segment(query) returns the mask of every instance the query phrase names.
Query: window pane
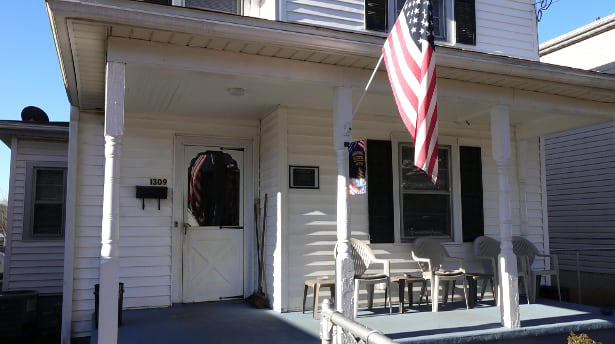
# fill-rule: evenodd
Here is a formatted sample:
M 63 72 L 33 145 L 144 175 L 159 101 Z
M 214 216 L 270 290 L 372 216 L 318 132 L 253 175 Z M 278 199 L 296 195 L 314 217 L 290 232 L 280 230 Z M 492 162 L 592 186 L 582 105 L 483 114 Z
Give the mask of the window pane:
M 443 28 L 444 20 L 443 11 L 442 0 L 436 0 L 432 2 L 432 11 L 434 30 L 434 36 L 439 38 L 443 38 Z
M 35 201 L 56 201 L 63 202 L 64 190 L 63 186 L 64 182 L 64 170 L 52 170 L 36 169 L 36 190 L 35 194 L 36 196 Z
M 450 223 L 451 219 L 450 212 L 450 195 L 428 194 L 403 194 L 403 210 L 402 208 L 403 224 L 402 237 L 407 238 L 422 236 L 450 236 Z
M 446 148 L 440 148 L 438 155 L 438 184 L 434 185 L 431 180 L 424 171 L 414 166 L 414 147 L 404 144 L 400 145 L 401 151 L 401 168 L 400 172 L 401 176 L 401 183 L 402 191 L 420 190 L 449 191 L 449 150 Z
M 34 206 L 33 223 L 33 235 L 58 235 L 62 233 L 63 206 L 61 202 L 60 204 L 37 204 Z

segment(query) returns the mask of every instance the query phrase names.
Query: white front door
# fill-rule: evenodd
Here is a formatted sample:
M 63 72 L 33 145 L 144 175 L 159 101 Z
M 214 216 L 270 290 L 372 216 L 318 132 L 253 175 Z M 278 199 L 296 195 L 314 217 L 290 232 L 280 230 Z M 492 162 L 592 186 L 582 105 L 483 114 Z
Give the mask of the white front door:
M 185 230 L 183 241 L 183 302 L 193 302 L 210 301 L 243 296 L 244 270 L 244 187 L 245 182 L 244 151 L 240 148 L 199 145 L 184 145 L 184 162 L 183 219 Z

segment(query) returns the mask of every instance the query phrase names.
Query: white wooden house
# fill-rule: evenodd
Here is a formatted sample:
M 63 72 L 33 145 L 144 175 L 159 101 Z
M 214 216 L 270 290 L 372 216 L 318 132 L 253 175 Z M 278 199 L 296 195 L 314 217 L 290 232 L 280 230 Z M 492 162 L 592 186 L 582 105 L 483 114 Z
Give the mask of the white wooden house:
M 11 152 L 7 218 L 7 232 L 6 236 L 2 290 L 15 290 L 22 289 L 33 290 L 50 297 L 61 295 L 63 282 L 65 190 L 67 156 L 68 122 L 29 122 L 2 120 L 0 124 L 0 140 L 9 147 Z
M 612 121 L 596 125 L 546 136 L 547 185 L 549 189 L 549 216 L 558 222 L 551 224 L 550 237 L 554 249 L 570 250 L 580 244 L 591 249 L 581 251 L 579 258 L 579 266 L 582 283 L 578 292 L 576 254 L 574 250 L 560 252 L 563 283 L 572 290 L 571 296 L 577 298 L 580 293 L 583 302 L 600 305 L 615 305 L 615 293 L 609 286 L 615 278 L 615 254 L 611 251 L 592 251 L 591 248 L 602 249 L 613 248 L 613 240 L 615 233 L 612 211 L 615 205 L 615 166 L 612 162 L 615 158 L 615 131 Z M 615 38 L 615 14 L 611 14 L 540 45 L 540 58 L 543 62 L 606 73 L 615 74 L 615 47 L 611 44 Z M 584 219 L 579 223 L 575 222 L 580 218 Z
M 436 192 L 415 189 L 405 178 L 411 141 L 398 115 L 385 71 L 380 70 L 354 120 L 353 108 L 376 62 L 398 4 L 379 1 L 281 0 L 208 2 L 204 1 L 46 0 L 67 93 L 72 106 L 68 150 L 67 215 L 64 282 L 64 297 L 63 340 L 91 334 L 95 284 L 102 284 L 98 343 L 114 343 L 117 335 L 116 291 L 118 281 L 125 283 L 124 308 L 167 307 L 173 304 L 250 295 L 256 288 L 253 200 L 268 195 L 266 265 L 267 286 L 273 309 L 282 312 L 300 309 L 304 280 L 335 275 L 333 249 L 337 240 L 341 243 L 339 269 L 343 272 L 349 236 L 369 241 L 379 257 L 391 259 L 393 272 L 413 270 L 410 253 L 413 238 L 424 235 L 441 237 L 452 255 L 472 258 L 471 240 L 477 235 L 490 235 L 503 241 L 504 297 L 501 307 L 504 326 L 519 327 L 516 264 L 510 245 L 511 234 L 524 235 L 544 251 L 549 251 L 542 135 L 614 119 L 615 77 L 539 62 L 534 0 L 437 0 L 439 40 L 437 50 L 441 160 L 447 167 L 440 176 L 447 187 Z M 222 151 L 234 158 L 241 175 L 238 219 L 228 228 L 200 226 L 188 212 L 188 166 L 198 152 Z M 345 208 L 347 153 L 343 143 L 349 139 L 368 138 L 368 160 L 374 158 L 368 194 L 349 197 L 350 211 Z M 319 189 L 289 188 L 289 166 L 318 166 Z M 135 196 L 135 187 L 166 182 L 168 199 L 143 201 Z M 339 287 L 338 306 L 348 309 L 349 289 Z M 339 273 L 339 279 L 353 278 Z

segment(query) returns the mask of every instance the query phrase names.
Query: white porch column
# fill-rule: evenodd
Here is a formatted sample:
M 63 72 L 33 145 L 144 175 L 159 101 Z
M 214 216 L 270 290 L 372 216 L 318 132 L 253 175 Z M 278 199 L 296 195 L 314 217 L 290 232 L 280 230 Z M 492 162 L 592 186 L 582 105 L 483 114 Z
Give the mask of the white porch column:
M 107 62 L 106 71 L 105 113 L 104 133 L 105 137 L 105 162 L 103 208 L 102 219 L 100 268 L 99 273 L 100 286 L 99 298 L 98 344 L 117 344 L 118 320 L 119 249 L 119 188 L 120 166 L 121 138 L 123 134 L 124 120 L 125 64 L 116 62 Z
M 347 182 L 349 158 L 348 149 L 343 144 L 352 140 L 351 128 L 352 116 L 352 91 L 350 87 L 335 87 L 333 107 L 334 146 L 336 151 L 338 176 L 337 177 L 337 246 L 336 269 L 336 295 L 335 300 L 336 310 L 348 318 L 353 318 L 353 303 L 357 300 L 353 300 L 354 278 L 354 267 L 352 258 L 351 235 L 349 220 L 349 208 Z
M 499 206 L 499 222 L 501 246 L 501 252 L 498 258 L 499 262 L 500 284 L 500 308 L 502 325 L 509 328 L 520 328 L 518 282 L 517 263 L 512 244 L 509 175 L 511 156 L 510 123 L 508 106 L 498 105 L 491 108 L 491 133 L 493 157 L 496 162 L 499 188 L 498 192 Z

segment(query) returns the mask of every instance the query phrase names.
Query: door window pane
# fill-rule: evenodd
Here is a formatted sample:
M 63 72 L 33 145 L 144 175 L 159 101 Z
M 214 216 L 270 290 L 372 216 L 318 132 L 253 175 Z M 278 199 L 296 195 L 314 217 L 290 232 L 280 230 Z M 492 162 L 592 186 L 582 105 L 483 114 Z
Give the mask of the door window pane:
M 198 154 L 192 160 L 189 166 L 188 191 L 188 208 L 190 215 L 199 226 L 240 226 L 240 172 L 237 162 L 230 154 L 219 151 L 206 151 Z

